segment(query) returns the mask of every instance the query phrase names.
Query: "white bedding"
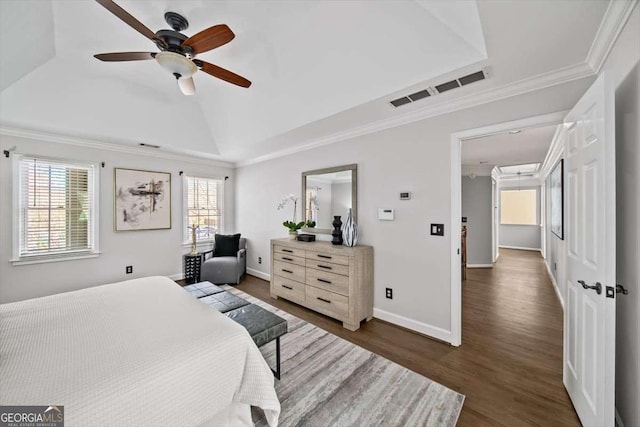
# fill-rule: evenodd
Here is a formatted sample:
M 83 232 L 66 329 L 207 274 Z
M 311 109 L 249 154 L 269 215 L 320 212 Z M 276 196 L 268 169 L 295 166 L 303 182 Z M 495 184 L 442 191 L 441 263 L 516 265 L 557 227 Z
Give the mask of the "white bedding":
M 274 390 L 274 378 L 264 359 L 244 328 L 191 296 L 172 281 L 163 277 L 149 277 L 14 303 L 0 305 L 0 405 L 64 405 L 66 426 L 196 426 L 211 423 L 212 417 L 240 404 L 262 407 L 271 426 L 276 426 L 281 406 Z

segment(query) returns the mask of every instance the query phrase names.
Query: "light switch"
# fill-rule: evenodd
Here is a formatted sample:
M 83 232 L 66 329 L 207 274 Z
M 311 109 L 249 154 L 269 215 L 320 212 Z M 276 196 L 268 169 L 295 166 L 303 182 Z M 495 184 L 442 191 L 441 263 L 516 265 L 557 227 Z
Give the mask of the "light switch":
M 394 209 L 378 209 L 378 219 L 380 220 L 384 220 L 393 221 L 394 219 Z
M 430 234 L 436 236 L 444 236 L 444 224 L 431 224 L 430 231 L 431 231 Z

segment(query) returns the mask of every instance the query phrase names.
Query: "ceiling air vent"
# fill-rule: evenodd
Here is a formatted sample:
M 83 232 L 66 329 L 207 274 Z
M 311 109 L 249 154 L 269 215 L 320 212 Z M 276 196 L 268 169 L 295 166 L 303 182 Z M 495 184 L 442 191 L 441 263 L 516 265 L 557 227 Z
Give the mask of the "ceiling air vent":
M 140 146 L 151 148 L 159 149 L 160 147 L 161 146 L 145 143 L 139 143 Z
M 480 71 L 476 72 L 460 78 L 458 80 L 462 86 L 478 81 L 483 80 L 486 78 L 484 73 L 483 71 Z
M 457 80 L 453 80 L 448 82 L 435 86 L 435 89 L 440 93 L 446 92 L 446 91 L 460 87 L 460 85 Z
M 431 95 L 427 89 L 408 95 L 408 97 L 411 101 L 415 101 L 431 96 Z
M 398 107 L 409 103 L 412 102 L 407 96 L 400 98 L 394 100 L 390 102 L 394 107 Z
M 435 86 L 431 86 L 425 89 L 397 99 L 390 101 L 390 104 L 396 108 L 428 97 L 432 97 L 447 91 L 461 87 L 488 78 L 488 72 L 487 67 L 481 70 Z

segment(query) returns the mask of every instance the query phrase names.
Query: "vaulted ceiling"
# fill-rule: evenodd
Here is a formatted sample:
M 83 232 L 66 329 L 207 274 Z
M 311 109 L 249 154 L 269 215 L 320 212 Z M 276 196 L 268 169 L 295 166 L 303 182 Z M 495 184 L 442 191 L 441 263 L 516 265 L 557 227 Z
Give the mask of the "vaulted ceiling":
M 181 12 L 189 21 L 188 36 L 214 24 L 225 23 L 237 34 L 232 42 L 199 57 L 243 75 L 254 83 L 249 89 L 239 88 L 199 72 L 194 76 L 197 93 L 189 98 L 180 93 L 173 78 L 154 61 L 103 63 L 92 57 L 96 53 L 126 51 L 157 51 L 153 44 L 93 1 L 1 0 L 0 5 L 0 124 L 4 127 L 34 129 L 130 145 L 145 143 L 159 145 L 164 150 L 234 161 L 293 150 L 319 140 L 333 138 L 382 121 L 405 120 L 465 107 L 465 100 L 476 94 L 497 93 L 515 85 L 526 87 L 526 82 L 553 84 L 594 74 L 586 60 L 609 2 L 603 1 L 546 0 L 501 2 L 469 1 L 398 0 L 391 2 L 359 0 L 347 1 L 213 1 L 201 0 L 115 1 L 154 31 L 168 27 L 163 18 L 165 11 Z M 397 108 L 388 101 L 482 69 L 488 72 L 488 79 Z

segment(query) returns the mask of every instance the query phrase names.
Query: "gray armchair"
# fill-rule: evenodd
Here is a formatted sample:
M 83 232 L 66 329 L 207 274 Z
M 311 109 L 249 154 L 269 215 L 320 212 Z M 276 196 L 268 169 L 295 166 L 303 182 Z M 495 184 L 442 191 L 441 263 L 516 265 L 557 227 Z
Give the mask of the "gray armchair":
M 214 257 L 213 254 L 215 248 L 203 254 L 204 258 L 201 268 L 201 273 L 200 277 L 202 281 L 208 281 L 214 284 L 238 284 L 246 273 L 246 238 L 240 238 L 239 243 L 239 249 L 236 256 L 230 256 Z M 209 253 L 210 257 L 206 258 Z

